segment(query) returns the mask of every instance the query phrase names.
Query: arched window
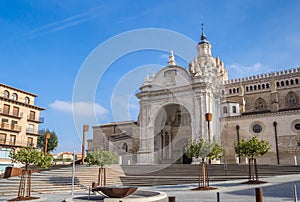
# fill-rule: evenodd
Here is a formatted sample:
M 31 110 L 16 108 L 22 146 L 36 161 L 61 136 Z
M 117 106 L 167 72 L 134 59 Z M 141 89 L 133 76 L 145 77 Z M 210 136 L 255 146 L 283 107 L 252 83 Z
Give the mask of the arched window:
M 298 103 L 299 99 L 296 93 L 294 92 L 289 92 L 286 96 L 285 98 L 286 102 L 286 106 L 289 107 L 296 107 Z
M 254 90 L 253 89 L 252 85 L 251 87 L 250 85 L 250 91 Z
M 247 85 L 246 90 L 247 91 L 249 91 L 249 87 Z
M 278 82 L 276 84 L 278 88 L 280 85 L 280 83 Z
M 5 98 L 9 98 L 9 92 L 6 90 L 5 90 L 3 95 Z
M 270 87 L 268 82 L 266 85 L 267 90 L 269 87 Z
M 265 84 L 262 84 L 262 89 L 265 89 Z
M 261 88 L 261 85 L 258 85 L 258 90 L 262 89 Z
M 12 96 L 13 101 L 14 100 L 18 100 L 18 97 L 16 93 L 13 93 Z
M 255 102 L 255 110 L 260 111 L 266 110 L 267 109 L 267 105 L 265 100 L 261 98 L 258 98 Z
M 254 86 L 254 90 L 257 90 L 257 86 L 255 84 Z
M 236 106 L 232 106 L 232 112 L 235 113 L 236 113 L 237 109 L 236 111 Z
M 286 85 L 289 85 L 289 81 L 287 79 L 286 81 Z
M 281 86 L 284 86 L 284 81 L 281 81 Z
M 298 78 L 295 79 L 295 84 L 298 84 Z
M 234 87 L 233 89 L 233 93 L 236 93 L 236 89 Z
M 232 94 L 232 90 L 230 88 L 229 90 L 229 94 Z
M 237 87 L 236 92 L 239 93 L 239 88 L 238 89 Z
M 128 145 L 125 143 L 124 142 L 122 149 L 126 152 L 128 152 Z
M 294 83 L 294 80 L 292 78 L 290 81 L 291 85 L 295 84 Z
M 229 113 L 227 111 L 227 107 L 225 105 L 223 108 L 223 113 L 225 114 Z
M 30 101 L 29 97 L 25 97 L 24 103 L 27 104 L 31 103 L 30 102 Z

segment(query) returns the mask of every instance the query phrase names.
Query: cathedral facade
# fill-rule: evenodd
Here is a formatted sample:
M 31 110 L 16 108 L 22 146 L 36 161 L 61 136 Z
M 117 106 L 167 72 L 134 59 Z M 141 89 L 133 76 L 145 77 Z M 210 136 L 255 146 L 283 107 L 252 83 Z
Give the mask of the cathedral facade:
M 272 150 L 264 157 L 259 159 L 264 163 L 283 163 L 294 164 L 300 157 L 300 87 L 299 82 L 300 68 L 296 68 L 287 70 L 232 80 L 228 80 L 227 70 L 219 57 L 213 57 L 211 53 L 211 46 L 202 29 L 201 39 L 197 46 L 197 54 L 189 65 L 188 70 L 183 67 L 177 65 L 172 50 L 169 57 L 168 65 L 150 78 L 146 76 L 145 81 L 136 95 L 140 104 L 140 113 L 137 121 L 114 122 L 93 127 L 93 139 L 88 140 L 88 151 L 94 150 L 101 146 L 119 154 L 121 164 L 154 164 L 191 163 L 191 159 L 186 158 L 185 147 L 191 141 L 201 138 L 210 142 L 214 141 L 223 146 L 223 156 L 222 161 L 226 163 L 246 163 L 247 159 L 235 156 L 233 146 L 234 142 L 255 135 L 270 142 Z

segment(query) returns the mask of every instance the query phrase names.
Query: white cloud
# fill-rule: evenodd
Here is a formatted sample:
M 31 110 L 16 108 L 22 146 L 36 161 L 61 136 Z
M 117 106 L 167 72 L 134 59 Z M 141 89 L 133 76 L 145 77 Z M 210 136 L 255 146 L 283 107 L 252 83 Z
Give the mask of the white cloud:
M 239 65 L 241 64 L 236 63 L 228 65 L 228 72 L 231 74 L 230 77 L 239 78 L 254 75 L 260 74 L 266 72 L 270 72 L 271 70 L 268 65 L 263 65 L 259 62 L 258 62 L 254 64 L 249 66 Z
M 95 114 L 98 115 L 102 116 L 106 114 L 107 112 L 107 110 L 102 106 L 96 103 L 81 102 L 77 102 L 73 103 L 59 100 L 56 100 L 48 106 L 52 107 L 50 108 L 60 111 L 70 113 L 74 112 L 76 115 L 87 116 L 94 116 Z

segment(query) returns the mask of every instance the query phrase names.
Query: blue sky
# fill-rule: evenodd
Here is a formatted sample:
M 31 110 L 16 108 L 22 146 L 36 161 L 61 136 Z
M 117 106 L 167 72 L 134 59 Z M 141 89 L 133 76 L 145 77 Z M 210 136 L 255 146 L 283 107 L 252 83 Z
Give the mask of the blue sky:
M 75 126 L 72 111 L 72 106 L 75 82 L 79 76 L 84 63 L 95 48 L 118 35 L 132 30 L 150 28 L 158 28 L 177 32 L 197 42 L 201 33 L 201 22 L 205 22 L 205 33 L 212 46 L 212 52 L 214 56 L 219 56 L 224 62 L 228 69 L 230 78 L 235 78 L 292 68 L 300 66 L 300 2 L 296 0 L 283 1 L 279 0 L 248 0 L 208 1 L 196 0 L 183 1 L 176 0 L 172 1 L 164 0 L 143 1 L 125 0 L 120 1 L 64 0 L 42 0 L 36 1 L 0 0 L 0 65 L 1 69 L 0 82 L 37 94 L 36 105 L 47 108 L 42 114 L 46 121 L 39 128 L 48 128 L 55 131 L 59 137 L 59 145 L 56 152 L 73 150 L 80 151 L 82 128 Z M 113 62 L 98 81 L 93 101 L 78 100 L 74 104 L 83 123 L 94 125 L 124 119 L 136 119 L 138 107 L 134 94 L 142 83 L 146 74 L 157 71 L 167 64 L 168 53 L 163 50 L 144 50 L 133 52 L 123 55 Z M 178 64 L 187 66 L 187 62 L 193 58 L 178 58 L 175 51 L 175 56 Z M 129 45 L 127 40 L 113 46 L 113 51 L 117 51 L 119 47 Z M 123 107 L 118 101 L 124 99 L 128 105 Z M 130 89 L 125 96 L 120 92 L 125 89 Z M 106 57 L 110 56 L 112 52 L 106 51 Z M 88 133 L 88 139 L 92 134 L 92 128 Z M 102 68 L 100 59 L 97 68 Z M 96 121 L 90 117 L 96 115 Z M 125 77 L 130 74 L 135 76 Z M 196 52 L 195 46 L 192 51 Z

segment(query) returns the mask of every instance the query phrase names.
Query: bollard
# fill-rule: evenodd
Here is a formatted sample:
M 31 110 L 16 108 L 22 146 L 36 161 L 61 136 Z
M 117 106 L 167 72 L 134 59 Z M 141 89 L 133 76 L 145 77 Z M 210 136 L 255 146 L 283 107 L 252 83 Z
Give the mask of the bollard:
M 298 202 L 297 192 L 297 188 L 295 183 L 293 186 L 294 202 Z
M 221 193 L 217 192 L 217 202 L 220 202 L 220 194 Z
M 176 200 L 175 196 L 169 196 L 168 198 L 168 202 L 175 202 L 176 201 L 175 198 Z
M 263 202 L 262 197 L 262 189 L 260 188 L 255 188 L 256 198 L 256 202 Z

